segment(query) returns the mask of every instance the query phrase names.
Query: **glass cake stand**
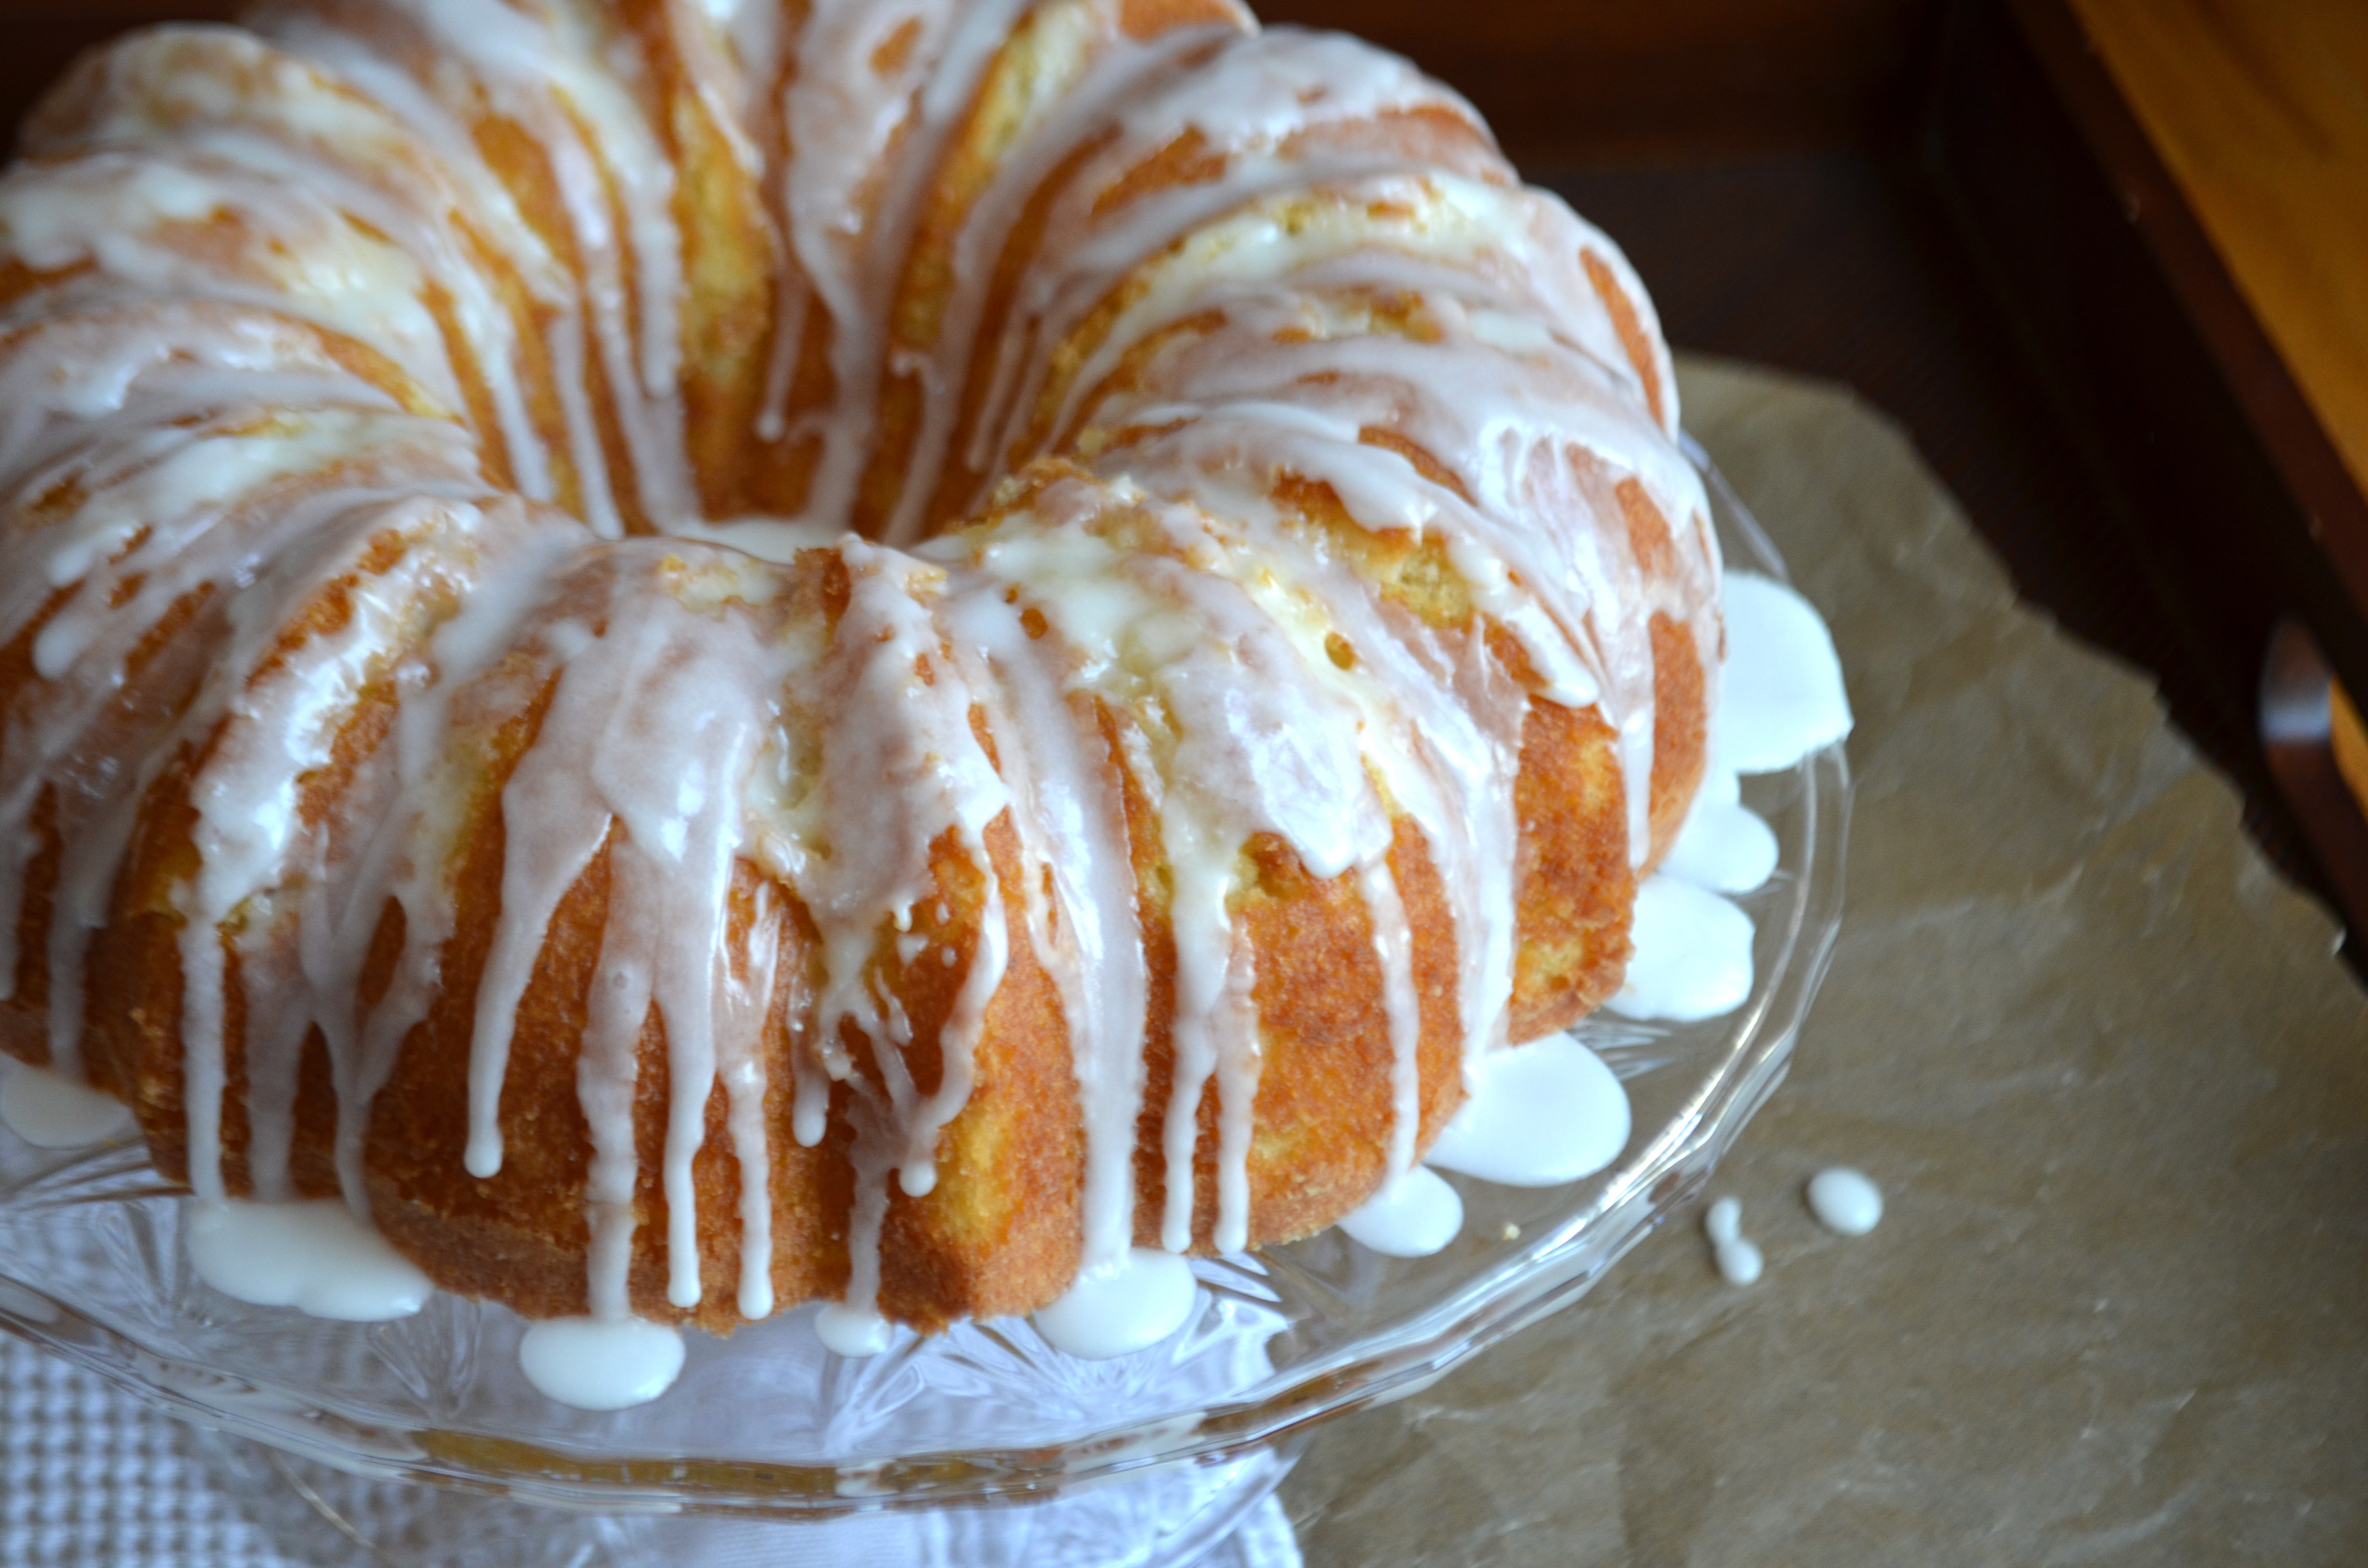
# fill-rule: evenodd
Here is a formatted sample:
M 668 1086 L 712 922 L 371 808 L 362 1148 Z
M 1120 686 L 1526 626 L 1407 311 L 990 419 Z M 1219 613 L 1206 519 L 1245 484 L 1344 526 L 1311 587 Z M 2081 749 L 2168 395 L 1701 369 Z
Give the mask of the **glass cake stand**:
M 1520 1189 L 1451 1175 L 1467 1210 L 1459 1239 L 1426 1259 L 1384 1258 L 1334 1231 L 1286 1247 L 1195 1263 L 1203 1289 L 1198 1319 L 1161 1346 L 1110 1362 L 1080 1362 L 1051 1350 L 1025 1320 L 978 1322 L 858 1361 L 822 1351 L 806 1306 L 720 1340 L 693 1333 L 680 1381 L 653 1403 L 611 1415 L 567 1410 L 533 1392 L 515 1363 L 522 1322 L 505 1309 L 439 1294 L 415 1318 L 371 1325 L 325 1322 L 226 1300 L 195 1278 L 181 1244 L 188 1199 L 159 1183 L 138 1144 L 40 1152 L 0 1130 L 0 1325 L 202 1427 L 260 1442 L 281 1474 L 329 1472 L 371 1485 L 402 1481 L 610 1516 L 707 1514 L 817 1520 L 899 1510 L 978 1511 L 1075 1495 L 1103 1483 L 1189 1474 L 1167 1561 L 1186 1561 L 1279 1479 L 1301 1435 L 1324 1419 L 1417 1393 L 1473 1354 L 1575 1301 L 1622 1256 L 1698 1192 L 1742 1125 L 1781 1081 L 1838 929 L 1850 785 L 1839 745 L 1786 772 L 1745 779 L 1744 801 L 1776 830 L 1781 869 L 1764 888 L 1736 900 L 1755 922 L 1755 987 L 1735 1013 L 1697 1025 L 1639 1023 L 1599 1014 L 1577 1031 L 1625 1081 L 1636 1131 L 1611 1169 L 1564 1188 Z M 1705 462 L 1721 540 L 1731 564 L 1782 577 L 1774 548 Z

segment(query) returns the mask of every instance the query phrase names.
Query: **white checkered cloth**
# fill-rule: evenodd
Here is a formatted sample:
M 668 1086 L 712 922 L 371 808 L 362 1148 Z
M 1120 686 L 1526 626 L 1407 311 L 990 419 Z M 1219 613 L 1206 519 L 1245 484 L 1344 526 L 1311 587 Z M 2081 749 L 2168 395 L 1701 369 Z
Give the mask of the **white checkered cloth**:
M 391 1561 L 342 1539 L 313 1517 L 260 1455 L 223 1437 L 195 1439 L 165 1415 L 92 1375 L 0 1333 L 0 1568 L 346 1568 Z M 928 1531 L 915 1516 L 882 1516 L 821 1531 L 808 1528 L 683 1522 L 700 1537 L 694 1566 L 678 1540 L 666 1543 L 663 1555 L 686 1568 L 828 1568 L 833 1562 L 893 1562 Z M 1302 1568 L 1294 1532 L 1278 1500 L 1269 1494 L 1196 1568 Z M 1118 1540 L 1107 1553 L 1068 1536 L 1063 1555 L 1082 1568 L 1128 1557 Z M 985 1517 L 989 1530 L 1039 1531 L 1038 1510 L 999 1510 Z M 638 1556 L 627 1533 L 588 1549 L 583 1562 L 606 1564 Z M 531 1522 L 560 1533 L 582 1526 L 565 1515 L 536 1516 Z M 515 1506 L 453 1499 L 450 1506 L 464 1511 Z M 989 1558 L 1010 1559 L 1012 1542 L 987 1542 Z M 1020 1557 L 1053 1563 L 1022 1544 Z M 963 1538 L 976 1540 L 977 1517 Z
M 173 1421 L 97 1378 L 6 1335 L 0 1335 L 0 1563 L 11 1568 L 311 1568 L 281 1555 L 266 1534 L 236 1508 L 188 1450 Z

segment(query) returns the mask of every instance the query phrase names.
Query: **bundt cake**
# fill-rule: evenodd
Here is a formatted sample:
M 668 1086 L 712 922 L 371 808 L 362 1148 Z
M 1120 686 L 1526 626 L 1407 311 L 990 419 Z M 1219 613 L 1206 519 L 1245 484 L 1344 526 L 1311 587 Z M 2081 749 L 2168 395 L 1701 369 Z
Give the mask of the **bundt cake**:
M 28 122 L 0 197 L 0 1046 L 126 1101 L 161 1173 L 207 1199 L 341 1196 L 442 1287 L 548 1315 L 734 1324 L 819 1297 L 921 1327 L 1036 1308 L 1130 1246 L 1235 1250 L 1326 1227 L 1417 1160 L 1489 1051 L 1568 1025 L 1618 988 L 1637 880 L 1676 832 L 1700 778 L 1720 650 L 1717 562 L 1652 306 L 1616 247 L 1550 196 L 1521 187 L 1467 105 L 1395 58 L 1343 38 L 1258 26 L 1226 0 L 302 0 L 230 27 L 161 27 L 87 58 Z

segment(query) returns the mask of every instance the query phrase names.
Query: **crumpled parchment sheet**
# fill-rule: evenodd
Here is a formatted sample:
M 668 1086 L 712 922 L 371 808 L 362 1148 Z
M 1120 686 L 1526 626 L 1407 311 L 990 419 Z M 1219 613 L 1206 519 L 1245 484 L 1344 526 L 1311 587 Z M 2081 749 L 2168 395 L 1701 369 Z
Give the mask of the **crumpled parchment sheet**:
M 2148 683 L 2028 610 L 1899 430 L 1839 389 L 1699 360 L 1680 371 L 1687 421 L 1760 518 L 1837 635 L 1859 722 L 1849 749 L 1858 782 L 1843 933 L 1786 1085 L 1744 1135 L 1710 1190 L 1737 1195 L 1769 1269 L 1748 1290 L 1717 1278 L 1692 1212 L 1640 1245 L 1591 1296 L 1415 1397 L 1324 1429 L 1284 1494 L 1311 1563 L 1745 1565 L 2368 1563 L 2368 1005 L 2336 956 L 2331 919 L 2271 871 L 2240 833 L 2236 796 L 2169 726 Z M 1861 1167 L 1885 1190 L 1884 1222 L 1862 1240 L 1828 1235 L 1804 1210 L 1802 1184 L 1829 1163 Z

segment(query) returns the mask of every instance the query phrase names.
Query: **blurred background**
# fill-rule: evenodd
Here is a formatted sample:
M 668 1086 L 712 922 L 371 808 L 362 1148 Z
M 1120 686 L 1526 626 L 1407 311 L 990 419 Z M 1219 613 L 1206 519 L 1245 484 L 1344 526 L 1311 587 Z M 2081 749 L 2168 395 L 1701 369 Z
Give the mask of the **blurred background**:
M 1404 53 L 1472 98 L 1530 178 L 1554 187 L 1624 246 L 1652 290 L 1673 345 L 1841 381 L 1906 426 L 2030 597 L 2080 637 L 2153 674 L 2177 722 L 2244 792 L 2250 829 L 2281 867 L 2355 927 L 2368 918 L 2368 749 L 2329 678 L 2368 692 L 2368 6 L 2282 0 L 1276 0 L 1259 8 L 1268 19 L 1349 28 Z M 0 0 L 0 122 L 8 126 L 79 50 L 145 21 L 230 16 L 238 6 L 173 0 Z

